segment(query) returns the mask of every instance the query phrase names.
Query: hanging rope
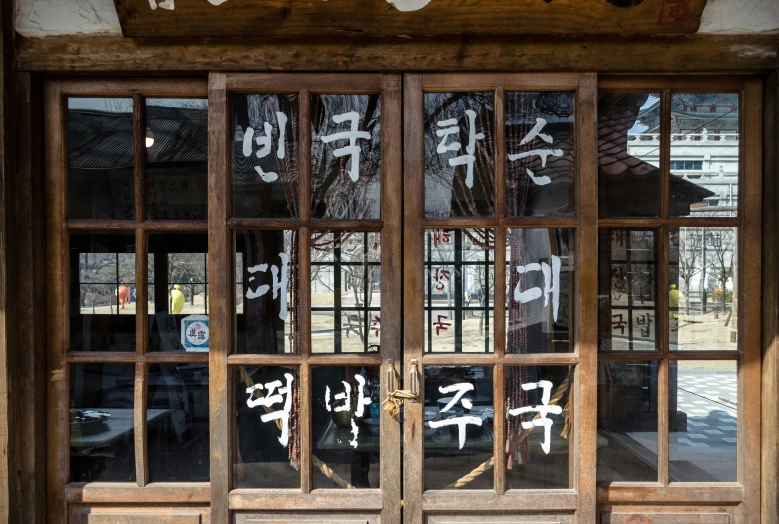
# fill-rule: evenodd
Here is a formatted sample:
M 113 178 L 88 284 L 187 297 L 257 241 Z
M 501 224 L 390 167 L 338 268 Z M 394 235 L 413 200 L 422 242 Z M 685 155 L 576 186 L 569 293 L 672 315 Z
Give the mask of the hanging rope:
M 454 489 L 463 487 L 471 482 L 487 471 L 494 467 L 495 461 L 493 456 L 489 460 L 483 463 L 466 475 L 462 477 L 455 482 L 444 487 L 444 489 Z M 557 405 L 560 401 L 567 391 L 570 383 L 570 373 L 567 379 L 559 386 L 550 400 L 549 405 Z M 568 413 L 569 413 L 569 404 L 567 401 L 564 410 L 566 415 L 564 428 L 561 434 L 563 438 L 567 439 L 569 434 L 570 428 Z M 521 443 L 525 441 L 536 426 L 532 426 L 522 430 L 516 442 Z M 532 420 L 540 418 L 542 414 L 538 413 Z

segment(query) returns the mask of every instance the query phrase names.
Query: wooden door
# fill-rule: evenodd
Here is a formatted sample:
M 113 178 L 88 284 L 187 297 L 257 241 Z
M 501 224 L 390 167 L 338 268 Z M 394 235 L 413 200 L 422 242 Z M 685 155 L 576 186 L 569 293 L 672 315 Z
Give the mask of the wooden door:
M 602 78 L 587 74 L 407 74 L 404 85 L 404 233 L 404 373 L 419 383 L 419 401 L 406 404 L 404 432 L 404 523 L 421 522 L 755 522 L 759 513 L 758 478 L 759 331 L 757 251 L 759 247 L 759 81 L 745 78 Z
M 400 355 L 400 276 L 401 250 L 400 77 L 391 75 L 212 75 L 209 80 L 210 120 L 210 188 L 209 243 L 213 285 L 245 296 L 244 320 L 233 313 L 232 294 L 226 292 L 212 310 L 215 337 L 223 351 L 210 351 L 211 374 L 226 378 L 211 383 L 211 423 L 225 429 L 212 439 L 212 516 L 224 521 L 231 510 L 235 522 L 359 521 L 396 522 L 400 513 L 400 422 L 379 408 L 387 393 L 388 377 Z M 298 415 L 285 448 L 290 464 L 281 461 L 281 476 L 267 466 L 266 447 L 251 443 L 259 427 L 250 427 L 253 416 L 245 404 L 256 404 L 251 392 L 259 384 L 279 380 L 298 383 L 293 409 Z M 270 266 L 283 264 L 285 253 L 299 283 L 290 287 L 286 327 L 273 317 L 286 339 L 269 341 L 252 333 L 267 333 L 269 325 L 250 325 L 249 318 L 263 318 L 275 280 L 259 277 Z M 233 406 L 239 406 L 237 420 L 232 419 Z M 252 296 L 267 301 L 257 307 Z M 287 314 L 281 306 L 275 306 L 281 317 Z M 286 152 L 277 145 L 286 139 Z M 242 271 L 245 280 L 232 280 Z M 342 512 L 359 510 L 348 518 Z M 295 510 L 278 516 L 278 510 Z

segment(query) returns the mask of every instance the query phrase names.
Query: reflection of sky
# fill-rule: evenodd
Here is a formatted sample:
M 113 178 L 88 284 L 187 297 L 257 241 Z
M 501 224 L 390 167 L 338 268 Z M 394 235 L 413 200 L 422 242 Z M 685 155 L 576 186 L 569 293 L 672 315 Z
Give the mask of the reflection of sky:
M 80 98 L 70 97 L 68 100 L 68 109 L 103 111 L 115 113 L 132 113 L 132 98 Z M 150 98 L 146 100 L 148 106 L 178 108 L 201 109 L 207 109 L 207 99 L 176 99 Z
M 105 111 L 115 113 L 132 113 L 132 98 L 76 98 L 70 97 L 68 100 L 68 109 L 75 109 L 101 111 Z
M 659 95 L 655 94 L 650 94 L 648 97 L 646 102 L 642 105 L 640 109 L 643 110 L 652 106 L 657 103 L 660 99 Z M 628 134 L 637 134 L 645 132 L 648 128 L 648 126 L 644 125 L 637 121 L 636 121 L 633 126 L 629 131 Z

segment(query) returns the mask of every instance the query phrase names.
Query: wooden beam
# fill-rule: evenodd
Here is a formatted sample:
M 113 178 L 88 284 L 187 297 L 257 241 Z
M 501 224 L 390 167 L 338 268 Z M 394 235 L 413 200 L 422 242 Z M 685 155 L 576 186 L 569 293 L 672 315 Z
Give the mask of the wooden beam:
M 213 71 L 390 71 L 597 71 L 603 73 L 685 73 L 762 72 L 779 68 L 779 39 L 774 35 L 698 36 L 601 36 L 573 37 L 560 36 L 417 39 L 392 38 L 378 39 L 352 39 L 266 40 L 229 38 L 211 39 L 126 39 L 119 36 L 64 36 L 41 38 L 19 38 L 18 61 L 20 70 L 48 72 L 160 74 L 174 72 L 185 74 Z
M 579 0 L 483 0 L 476 2 L 464 2 L 456 0 L 430 0 L 420 9 L 402 11 L 395 7 L 408 3 L 398 0 L 361 0 L 357 9 L 354 0 L 330 0 L 326 2 L 305 0 L 230 0 L 226 2 L 185 1 L 176 3 L 175 9 L 167 9 L 145 0 L 114 0 L 124 36 L 134 38 L 140 37 L 235 36 L 303 37 L 313 34 L 323 37 L 344 36 L 355 38 L 395 36 L 429 37 L 455 34 L 483 35 L 554 34 L 676 34 L 697 32 L 706 0 L 631 0 L 604 0 L 583 2 Z

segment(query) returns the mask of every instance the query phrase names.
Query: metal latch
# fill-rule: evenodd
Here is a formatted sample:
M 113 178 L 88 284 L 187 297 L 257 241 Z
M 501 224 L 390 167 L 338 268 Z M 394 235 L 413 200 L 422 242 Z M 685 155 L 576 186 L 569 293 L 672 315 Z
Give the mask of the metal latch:
M 414 402 L 419 402 L 419 382 L 418 359 L 412 359 L 410 363 L 409 380 L 410 390 L 400 390 L 396 389 L 396 373 L 393 359 L 387 359 L 387 397 L 382 403 L 383 408 L 393 417 L 397 417 L 405 399 Z

